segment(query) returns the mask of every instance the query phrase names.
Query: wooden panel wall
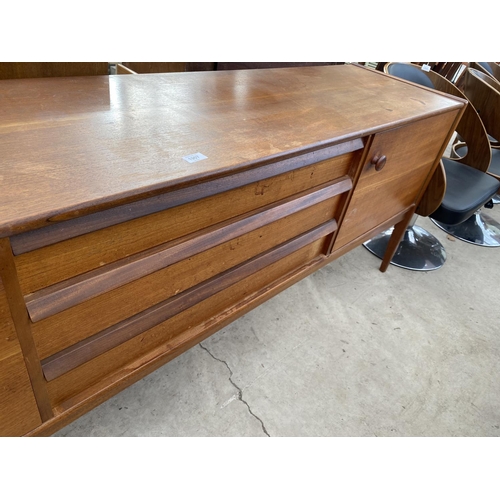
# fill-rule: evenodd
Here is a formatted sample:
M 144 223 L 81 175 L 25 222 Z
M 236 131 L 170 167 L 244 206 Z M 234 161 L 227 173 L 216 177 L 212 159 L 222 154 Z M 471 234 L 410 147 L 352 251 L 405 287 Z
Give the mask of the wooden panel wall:
M 38 78 L 43 77 L 85 76 L 102 75 L 107 75 L 109 72 L 108 62 L 0 62 L 0 79 Z
M 188 71 L 207 71 L 214 70 L 216 63 L 212 62 L 123 62 L 122 64 L 133 71 L 140 74 L 149 73 L 185 72 Z
M 312 66 L 339 65 L 345 64 L 343 62 L 220 62 L 216 63 L 216 70 L 227 70 L 250 69 L 273 68 L 295 67 Z

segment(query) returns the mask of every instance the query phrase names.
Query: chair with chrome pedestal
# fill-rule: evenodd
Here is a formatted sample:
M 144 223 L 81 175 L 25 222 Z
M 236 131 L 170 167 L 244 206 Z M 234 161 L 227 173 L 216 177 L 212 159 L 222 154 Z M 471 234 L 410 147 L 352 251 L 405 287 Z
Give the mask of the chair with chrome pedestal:
M 496 247 L 500 246 L 500 224 L 491 217 L 480 210 L 483 205 L 490 209 L 494 204 L 490 201 L 500 188 L 500 181 L 489 175 L 480 175 L 482 172 L 466 165 L 458 163 L 458 161 L 443 158 L 448 186 L 444 200 L 438 209 L 430 215 L 430 219 L 440 228 L 457 239 L 481 246 Z M 461 192 L 464 187 L 467 188 Z
M 465 86 L 464 91 L 469 101 L 473 105 L 480 116 L 488 134 L 492 151 L 492 160 L 488 172 L 500 179 L 500 158 L 498 154 L 500 147 L 500 142 L 495 138 L 500 136 L 500 66 L 495 63 L 471 63 L 471 68 L 465 73 Z M 493 204 L 500 204 L 500 195 L 493 196 Z M 483 85 L 486 84 L 498 92 L 494 92 Z M 493 70 L 497 74 L 496 78 L 492 77 Z
M 464 91 L 469 101 L 469 106 L 476 110 L 490 138 L 495 137 L 500 137 L 500 84 L 495 80 L 484 73 L 469 67 L 466 75 Z M 488 215 L 478 211 L 469 219 L 459 226 L 452 226 L 448 223 L 444 224 L 441 220 L 432 220 L 436 225 L 459 239 L 482 246 L 500 246 L 500 225 Z M 500 149 L 491 147 L 491 159 L 486 173 L 500 180 Z M 468 152 L 468 140 L 464 143 L 458 142 L 453 149 L 455 154 L 461 160 L 465 159 Z M 494 203 L 496 197 L 491 198 Z
M 486 174 L 491 158 L 491 150 L 484 127 L 473 107 L 468 105 L 456 130 L 469 146 L 466 156 L 453 160 L 444 157 L 415 213 L 419 215 L 428 216 L 447 227 L 459 227 L 470 218 L 475 219 L 475 213 L 480 211 L 481 207 L 490 202 L 491 198 L 500 189 L 500 181 Z M 407 229 L 391 263 L 407 269 L 425 271 L 440 269 L 446 260 L 446 253 L 438 239 L 415 224 L 415 218 Z M 425 82 L 426 86 L 460 97 L 467 98 L 450 82 L 434 72 L 423 72 L 419 66 L 400 63 L 388 63 L 383 71 L 420 84 Z M 391 229 L 364 243 L 365 247 L 381 259 L 392 230 Z M 470 235 L 469 239 L 461 238 L 472 243 L 484 238 Z

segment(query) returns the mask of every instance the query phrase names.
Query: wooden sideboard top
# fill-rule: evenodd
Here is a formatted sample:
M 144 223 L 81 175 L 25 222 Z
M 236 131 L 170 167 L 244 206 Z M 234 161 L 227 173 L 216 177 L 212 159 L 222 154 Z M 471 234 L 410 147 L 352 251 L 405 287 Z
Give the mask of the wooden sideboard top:
M 6 80 L 0 82 L 0 237 L 43 226 L 64 218 L 71 218 L 169 189 L 246 168 L 258 162 L 270 160 L 355 138 L 463 105 L 463 101 L 425 90 L 380 73 L 352 65 L 257 70 Z M 182 158 L 200 152 L 206 159 L 191 163 Z

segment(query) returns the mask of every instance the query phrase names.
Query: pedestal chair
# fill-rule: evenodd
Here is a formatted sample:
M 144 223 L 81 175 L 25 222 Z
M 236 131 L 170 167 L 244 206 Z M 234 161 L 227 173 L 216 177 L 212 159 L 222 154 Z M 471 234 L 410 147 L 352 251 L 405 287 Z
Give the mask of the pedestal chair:
M 480 209 L 489 202 L 500 187 L 498 180 L 486 174 L 491 158 L 491 151 L 484 127 L 473 107 L 468 105 L 456 129 L 457 133 L 469 145 L 468 154 L 456 159 L 442 158 L 441 167 L 437 169 L 415 213 L 422 216 L 428 216 L 445 231 L 457 233 L 456 237 L 475 244 L 486 241 L 490 243 L 496 242 L 496 231 L 494 221 L 486 220 Z M 414 216 L 407 229 L 390 264 L 412 270 L 427 271 L 439 269 L 446 261 L 446 252 L 437 238 L 416 224 L 416 217 Z M 419 66 L 403 63 L 388 63 L 383 70 L 387 73 L 455 96 L 466 97 L 452 83 L 434 72 L 424 72 Z M 391 228 L 364 243 L 364 247 L 381 259 L 392 233 Z M 484 231 L 476 231 L 476 226 L 481 227 Z

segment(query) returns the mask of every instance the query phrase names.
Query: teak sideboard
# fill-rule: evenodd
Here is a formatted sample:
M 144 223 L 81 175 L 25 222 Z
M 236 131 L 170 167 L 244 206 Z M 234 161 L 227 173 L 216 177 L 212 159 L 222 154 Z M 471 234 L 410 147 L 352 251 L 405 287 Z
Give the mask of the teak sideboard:
M 408 223 L 432 176 L 465 106 L 465 102 L 356 65 L 343 65 L 280 69 L 8 80 L 0 81 L 0 436 L 49 435 L 274 295 L 383 230 L 396 225 L 381 270 L 386 268 Z

